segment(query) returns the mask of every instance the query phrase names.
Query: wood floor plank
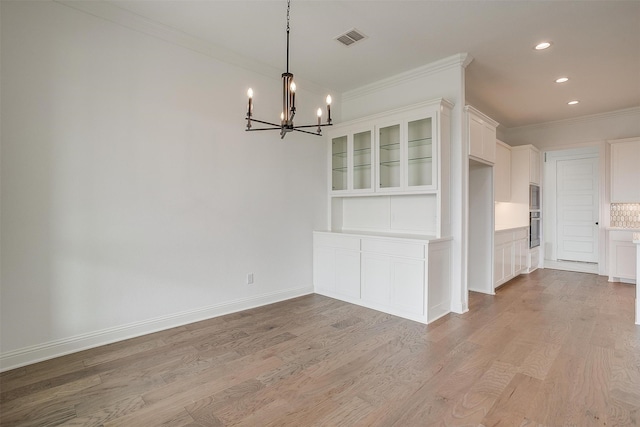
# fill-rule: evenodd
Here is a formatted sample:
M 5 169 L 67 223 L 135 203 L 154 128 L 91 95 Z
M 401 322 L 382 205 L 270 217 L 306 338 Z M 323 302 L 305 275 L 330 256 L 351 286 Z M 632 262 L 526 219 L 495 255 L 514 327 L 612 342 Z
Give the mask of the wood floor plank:
M 396 426 L 400 427 L 445 426 L 637 426 L 640 419 L 640 327 L 633 324 L 633 287 L 624 284 L 608 283 L 605 278 L 589 274 L 549 270 L 539 270 L 501 285 L 495 296 L 470 293 L 468 313 L 447 315 L 428 326 L 318 295 L 307 296 L 199 322 L 46 361 L 0 374 L 0 426 L 140 426 Z

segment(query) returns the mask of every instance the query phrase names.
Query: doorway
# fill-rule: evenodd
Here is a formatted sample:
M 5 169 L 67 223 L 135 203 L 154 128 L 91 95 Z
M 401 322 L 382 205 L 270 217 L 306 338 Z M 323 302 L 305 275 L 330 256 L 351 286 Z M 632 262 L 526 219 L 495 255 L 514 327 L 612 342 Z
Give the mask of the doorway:
M 577 149 L 545 152 L 544 175 L 545 183 L 543 201 L 544 263 L 545 267 L 582 272 L 599 273 L 601 260 L 600 205 L 601 177 L 602 177 L 601 156 L 599 146 Z

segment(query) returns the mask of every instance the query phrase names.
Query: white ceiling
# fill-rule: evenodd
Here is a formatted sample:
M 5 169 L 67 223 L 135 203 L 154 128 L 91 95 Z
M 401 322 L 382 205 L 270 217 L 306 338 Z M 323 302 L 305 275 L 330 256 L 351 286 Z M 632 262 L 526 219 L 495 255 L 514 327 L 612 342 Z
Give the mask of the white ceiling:
M 291 7 L 291 56 L 290 69 L 298 78 L 338 92 L 344 92 L 458 53 L 467 52 L 475 59 L 467 68 L 467 101 L 494 118 L 506 127 L 515 127 L 640 106 L 640 1 L 323 1 L 293 0 Z M 112 0 L 110 4 L 207 42 L 220 51 L 247 59 L 250 63 L 264 65 L 263 70 L 284 70 L 286 1 L 152 0 L 148 1 Z M 333 38 L 355 27 L 369 38 L 348 48 L 343 46 Z M 534 51 L 533 46 L 542 40 L 552 40 L 553 46 L 545 51 Z M 559 76 L 568 76 L 570 81 L 561 85 L 553 82 Z M 566 105 L 571 99 L 580 99 L 580 104 L 573 106 Z

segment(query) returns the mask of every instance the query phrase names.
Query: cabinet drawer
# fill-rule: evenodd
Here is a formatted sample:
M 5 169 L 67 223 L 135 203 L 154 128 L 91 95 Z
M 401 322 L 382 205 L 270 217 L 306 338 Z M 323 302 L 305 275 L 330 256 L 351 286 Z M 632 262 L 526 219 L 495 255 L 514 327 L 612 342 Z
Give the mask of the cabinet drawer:
M 362 251 L 394 256 L 423 259 L 425 255 L 425 249 L 424 244 L 414 243 L 408 243 L 392 241 L 388 241 L 375 239 L 362 239 Z
M 314 233 L 314 245 L 317 246 L 338 248 L 359 251 L 360 249 L 360 238 L 351 236 L 346 236 L 337 234 L 321 233 Z
M 514 231 L 514 240 L 526 239 L 528 236 L 528 231 L 526 228 L 522 228 Z

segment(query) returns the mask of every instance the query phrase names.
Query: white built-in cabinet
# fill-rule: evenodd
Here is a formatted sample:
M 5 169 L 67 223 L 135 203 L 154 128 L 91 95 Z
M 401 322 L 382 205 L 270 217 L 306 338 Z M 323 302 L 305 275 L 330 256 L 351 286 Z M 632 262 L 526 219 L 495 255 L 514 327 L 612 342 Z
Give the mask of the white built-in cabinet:
M 418 111 L 411 113 L 405 113 L 382 121 L 377 125 L 376 152 L 377 156 L 376 169 L 376 192 L 431 190 L 437 188 L 437 164 L 434 164 L 434 156 L 437 156 L 437 146 L 433 144 L 434 134 L 435 112 Z
M 612 282 L 617 281 L 631 282 L 635 284 L 637 271 L 636 260 L 637 245 L 633 243 L 633 236 L 634 230 L 608 230 L 609 242 L 609 276 L 608 280 Z
M 448 125 L 449 112 L 442 110 L 450 108 L 446 101 L 442 101 L 399 110 L 336 126 L 329 133 L 331 144 L 330 158 L 331 174 L 331 186 L 330 190 L 333 195 L 344 195 L 370 192 L 383 193 L 408 192 L 412 193 L 438 189 L 439 165 L 439 149 L 441 138 L 440 128 L 443 111 Z
M 360 126 L 345 127 L 331 137 L 331 156 L 330 160 L 331 170 L 331 191 L 335 193 L 360 193 L 373 192 L 374 186 L 374 136 L 372 127 L 365 124 Z
M 406 238 L 326 232 L 314 232 L 314 286 L 317 293 L 427 324 L 448 313 L 450 309 L 451 239 L 427 239 L 416 237 Z
M 640 203 L 640 138 L 629 138 L 625 139 L 608 141 L 611 145 L 611 203 Z
M 527 270 L 528 258 L 529 254 L 528 247 L 528 229 L 525 227 L 496 231 L 494 239 L 494 289 Z
M 539 150 L 532 145 L 523 145 L 521 146 L 515 146 L 511 147 L 512 188 L 512 193 L 516 198 L 515 202 L 529 203 L 529 184 L 541 185 L 541 155 Z
M 526 272 L 529 273 L 535 270 L 539 267 L 540 263 L 540 247 L 537 247 L 529 249 L 528 253 L 527 270 Z
M 330 177 L 328 185 L 329 227 L 327 231 L 314 231 L 314 290 L 318 293 L 425 323 L 429 322 L 449 312 L 451 304 L 451 242 L 449 169 L 450 163 L 451 104 L 442 98 L 336 125 L 328 132 Z
M 497 140 L 496 143 L 496 159 L 494 167 L 494 197 L 496 202 L 509 202 L 511 199 L 511 147 L 501 141 Z
M 469 105 L 465 106 L 467 130 L 468 134 L 468 154 L 470 158 L 486 163 L 491 164 L 495 163 L 496 157 L 496 130 L 498 123 L 473 107 Z

